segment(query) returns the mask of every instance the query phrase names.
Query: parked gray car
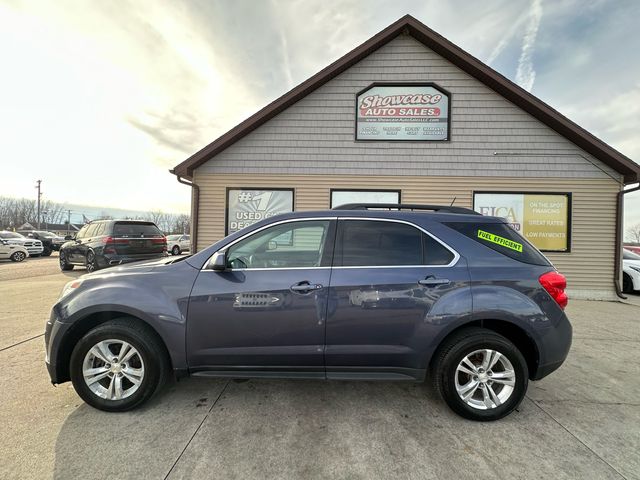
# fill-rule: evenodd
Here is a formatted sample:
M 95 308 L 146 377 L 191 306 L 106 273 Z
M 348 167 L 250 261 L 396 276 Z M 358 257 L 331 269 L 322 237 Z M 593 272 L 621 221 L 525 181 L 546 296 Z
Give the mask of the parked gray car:
M 45 334 L 47 368 L 54 385 L 71 380 L 78 394 L 89 404 L 102 410 L 117 411 L 132 409 L 153 396 L 171 371 L 175 376 L 298 378 L 357 380 L 399 380 L 424 381 L 428 376 L 449 406 L 457 413 L 472 420 L 496 420 L 512 412 L 524 397 L 529 380 L 538 380 L 561 366 L 571 345 L 572 328 L 563 310 L 567 303 L 565 279 L 537 249 L 499 218 L 481 216 L 470 210 L 454 207 L 403 205 L 346 205 L 330 211 L 292 213 L 269 218 L 233 234 L 194 255 L 132 264 L 86 275 L 67 284 L 52 309 Z

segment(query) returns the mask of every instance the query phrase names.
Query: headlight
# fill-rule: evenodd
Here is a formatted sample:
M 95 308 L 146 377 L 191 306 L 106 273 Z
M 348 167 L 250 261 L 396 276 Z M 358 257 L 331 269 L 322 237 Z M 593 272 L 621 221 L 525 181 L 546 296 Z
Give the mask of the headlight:
M 82 280 L 78 279 L 67 283 L 63 288 L 60 294 L 59 299 L 61 299 L 69 294 L 76 289 L 82 284 Z
M 640 266 L 628 266 L 632 269 L 636 271 L 640 272 Z

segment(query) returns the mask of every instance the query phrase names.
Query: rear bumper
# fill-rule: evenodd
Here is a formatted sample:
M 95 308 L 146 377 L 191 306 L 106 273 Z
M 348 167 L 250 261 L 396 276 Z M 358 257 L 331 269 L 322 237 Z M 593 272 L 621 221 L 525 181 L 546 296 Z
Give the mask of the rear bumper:
M 147 254 L 127 255 L 107 254 L 105 255 L 97 256 L 96 259 L 100 268 L 140 261 L 151 260 L 166 257 L 168 253 L 165 252 L 161 253 Z
M 567 358 L 572 342 L 572 328 L 571 324 L 563 311 L 561 318 L 557 323 L 554 328 L 548 329 L 538 346 L 540 350 L 539 360 L 540 362 L 535 372 L 531 377 L 531 380 L 540 380 L 553 372 L 561 366 Z

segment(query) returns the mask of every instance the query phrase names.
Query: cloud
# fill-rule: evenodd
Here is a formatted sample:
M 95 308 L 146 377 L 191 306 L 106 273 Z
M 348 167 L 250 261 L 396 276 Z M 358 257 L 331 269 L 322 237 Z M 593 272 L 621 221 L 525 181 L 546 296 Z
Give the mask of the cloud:
M 533 0 L 529 12 L 529 19 L 523 39 L 521 52 L 516 73 L 516 82 L 527 91 L 531 91 L 536 77 L 536 73 L 533 67 L 533 55 L 535 48 L 535 43 L 543 12 L 542 5 L 542 0 Z

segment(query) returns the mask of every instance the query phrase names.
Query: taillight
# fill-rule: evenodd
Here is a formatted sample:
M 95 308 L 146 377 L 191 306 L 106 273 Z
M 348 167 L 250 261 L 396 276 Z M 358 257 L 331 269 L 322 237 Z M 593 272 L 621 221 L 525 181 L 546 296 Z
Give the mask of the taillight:
M 566 277 L 556 271 L 552 271 L 544 274 L 539 277 L 539 282 L 541 285 L 551 296 L 563 310 L 568 305 L 568 297 L 565 292 L 566 286 Z
M 117 253 L 115 247 L 115 240 L 110 236 L 106 236 L 108 237 L 103 237 L 103 242 L 105 245 L 104 250 L 103 250 L 105 254 L 115 254 Z

